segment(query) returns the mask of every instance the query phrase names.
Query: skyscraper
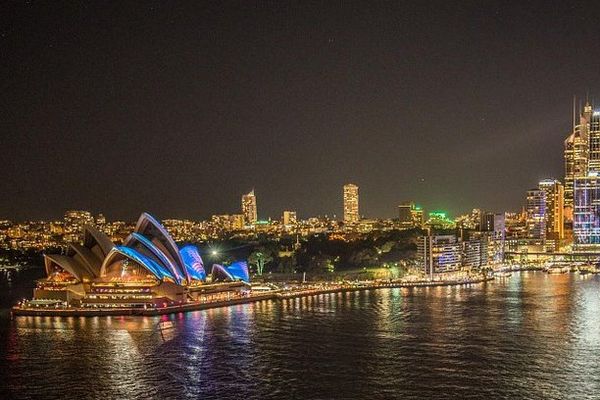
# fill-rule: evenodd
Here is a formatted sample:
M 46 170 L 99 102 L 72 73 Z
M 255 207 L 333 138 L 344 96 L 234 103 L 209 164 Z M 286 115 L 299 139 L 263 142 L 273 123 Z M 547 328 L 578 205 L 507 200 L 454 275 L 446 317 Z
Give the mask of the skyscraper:
M 591 103 L 587 102 L 579 116 L 579 123 L 574 123 L 573 132 L 565 142 L 565 220 L 572 218 L 574 245 L 578 250 L 597 250 L 600 246 L 600 180 L 597 176 L 600 172 L 600 112 L 594 111 Z
M 343 188 L 343 210 L 344 214 L 343 219 L 345 223 L 350 224 L 358 222 L 360 218 L 359 215 L 359 189 L 357 185 L 351 184 L 346 184 Z
M 592 165 L 592 170 L 599 170 L 600 164 L 600 132 L 597 121 L 594 125 L 594 131 L 591 131 L 591 127 L 590 123 L 593 115 L 592 107 L 588 101 L 579 117 L 579 121 L 576 121 L 575 108 L 573 112 L 573 129 L 571 134 L 567 138 L 564 143 L 565 178 L 564 197 L 565 219 L 570 222 L 573 218 L 574 179 L 587 176 L 590 162 L 590 144 L 593 143 L 594 153 Z M 594 138 L 590 141 L 591 135 Z
M 564 188 L 561 182 L 553 179 L 547 179 L 540 181 L 538 186 L 540 190 L 544 191 L 545 195 L 546 215 L 546 238 L 551 239 L 559 240 L 564 238 Z
M 246 225 L 254 225 L 257 220 L 257 203 L 255 194 L 254 189 L 248 193 L 242 196 L 242 213 L 244 216 L 244 221 Z
M 410 202 L 406 202 L 398 205 L 399 217 L 399 223 L 401 227 L 406 228 L 411 228 L 414 226 L 413 219 L 412 211 L 414 207 L 414 203 Z
M 545 240 L 546 234 L 546 204 L 545 191 L 538 189 L 532 189 L 527 192 L 527 202 L 526 206 L 527 220 L 527 234 L 529 238 Z
M 578 250 L 596 250 L 600 244 L 600 178 L 597 172 L 591 172 L 588 176 L 576 178 L 574 182 L 574 206 L 573 229 L 574 244 Z

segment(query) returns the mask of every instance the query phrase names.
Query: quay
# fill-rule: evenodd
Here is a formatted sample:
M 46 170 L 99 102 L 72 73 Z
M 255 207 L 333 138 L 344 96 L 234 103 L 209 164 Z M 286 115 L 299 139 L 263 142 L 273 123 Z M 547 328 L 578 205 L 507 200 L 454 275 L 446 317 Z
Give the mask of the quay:
M 306 285 L 289 290 L 280 289 L 222 300 L 206 302 L 197 301 L 161 307 L 145 308 L 96 308 L 64 307 L 54 308 L 46 307 L 42 308 L 19 305 L 12 308 L 12 316 L 49 316 L 62 317 L 123 316 L 153 316 L 218 308 L 269 300 L 276 301 L 334 293 L 339 293 L 392 288 L 412 288 L 468 285 L 486 282 L 494 279 L 491 275 L 486 277 L 468 278 L 457 280 L 423 281 L 369 282 L 354 284 L 320 284 L 319 288 L 314 285 Z

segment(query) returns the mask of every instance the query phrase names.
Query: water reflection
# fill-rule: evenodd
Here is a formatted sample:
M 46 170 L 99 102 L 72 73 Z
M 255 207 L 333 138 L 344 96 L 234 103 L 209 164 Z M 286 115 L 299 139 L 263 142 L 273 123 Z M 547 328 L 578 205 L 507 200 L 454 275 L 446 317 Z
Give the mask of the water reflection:
M 3 387 L 0 398 L 62 398 L 67 394 L 74 398 L 265 398 L 476 398 L 592 398 L 600 389 L 600 314 L 600 278 L 527 272 L 487 284 L 453 287 L 388 289 L 314 296 L 157 317 L 114 317 L 74 318 L 26 317 L 2 320 Z M 161 321 L 169 321 L 172 327 L 160 333 L 157 327 Z

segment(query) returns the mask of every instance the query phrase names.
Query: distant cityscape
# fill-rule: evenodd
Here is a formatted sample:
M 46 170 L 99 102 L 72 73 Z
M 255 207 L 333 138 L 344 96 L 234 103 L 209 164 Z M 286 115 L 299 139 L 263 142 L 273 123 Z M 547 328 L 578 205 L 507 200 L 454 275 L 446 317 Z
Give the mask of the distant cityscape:
M 242 195 L 239 213 L 213 215 L 209 220 L 163 219 L 163 224 L 175 241 L 199 243 L 214 240 L 232 239 L 249 240 L 263 235 L 274 238 L 291 237 L 302 238 L 313 235 L 327 235 L 329 240 L 353 241 L 377 231 L 416 230 L 416 258 L 428 273 L 455 271 L 465 267 L 474 268 L 502 262 L 509 256 L 523 257 L 564 254 L 594 254 L 600 250 L 600 126 L 600 111 L 594 111 L 588 101 L 578 114 L 573 108 L 573 126 L 564 143 L 564 182 L 554 178 L 543 179 L 524 194 L 524 207 L 518 212 L 491 212 L 476 208 L 469 213 L 452 218 L 444 211 L 434 210 L 427 212 L 413 200 L 399 203 L 397 217 L 390 219 L 369 219 L 361 217 L 359 187 L 351 182 L 343 186 L 340 200 L 343 204 L 343 218 L 339 220 L 324 215 L 300 219 L 296 210 L 284 210 L 279 219 L 259 220 L 259 204 L 254 190 Z M 94 215 L 86 210 L 69 210 L 61 220 L 15 222 L 6 220 L 0 221 L 0 245 L 3 249 L 43 251 L 47 249 L 65 248 L 71 243 L 81 243 L 84 226 L 91 225 L 107 235 L 113 243 L 123 243 L 136 224 L 129 221 L 110 221 L 102 214 Z

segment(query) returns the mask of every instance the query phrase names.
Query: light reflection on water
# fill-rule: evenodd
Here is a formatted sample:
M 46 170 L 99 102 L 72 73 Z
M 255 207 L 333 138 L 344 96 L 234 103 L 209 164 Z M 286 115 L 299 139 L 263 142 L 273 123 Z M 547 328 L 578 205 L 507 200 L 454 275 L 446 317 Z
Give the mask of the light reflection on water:
M 1 356 L 3 360 L 0 398 L 103 398 L 107 399 L 188 398 L 376 398 L 597 398 L 600 388 L 600 276 L 548 275 L 538 272 L 526 272 L 486 284 L 455 287 L 384 289 L 350 293 L 326 294 L 277 302 L 267 301 L 224 308 L 158 317 L 104 317 L 82 318 L 21 317 L 11 321 L 3 319 Z M 161 331 L 157 328 L 160 321 L 171 321 L 174 327 Z

